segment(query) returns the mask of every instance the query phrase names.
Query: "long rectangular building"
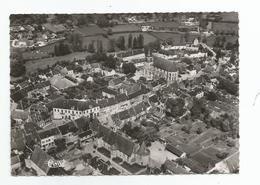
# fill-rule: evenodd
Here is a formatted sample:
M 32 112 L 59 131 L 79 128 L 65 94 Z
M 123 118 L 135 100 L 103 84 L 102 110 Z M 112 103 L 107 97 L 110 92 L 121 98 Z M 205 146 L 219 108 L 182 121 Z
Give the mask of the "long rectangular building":
M 53 111 L 54 120 L 55 119 L 67 119 L 74 120 L 79 118 L 83 116 L 90 118 L 91 117 L 95 117 L 99 115 L 100 108 L 98 104 L 97 104 L 93 101 L 82 101 L 67 99 L 61 99 L 56 101 L 55 101 L 50 105 L 49 106 Z

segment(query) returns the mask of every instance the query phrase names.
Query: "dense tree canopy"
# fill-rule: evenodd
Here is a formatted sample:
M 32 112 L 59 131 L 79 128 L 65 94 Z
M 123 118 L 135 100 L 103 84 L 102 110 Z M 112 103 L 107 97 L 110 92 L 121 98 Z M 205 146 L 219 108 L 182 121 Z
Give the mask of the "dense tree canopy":
M 82 41 L 83 39 L 81 35 L 77 33 L 72 33 L 74 34 L 70 34 L 67 36 L 69 43 L 71 43 L 72 50 L 75 52 L 80 51 L 84 50 L 83 49 L 83 41 Z
M 69 45 L 65 43 L 61 42 L 61 43 L 55 45 L 54 48 L 54 55 L 57 56 L 61 56 L 66 55 L 71 53 L 71 50 Z
M 26 70 L 25 66 L 24 66 L 23 62 L 12 62 L 10 68 L 10 75 L 14 77 L 19 77 L 25 74 Z
M 116 46 L 121 50 L 125 50 L 125 37 L 124 36 L 120 36 L 117 40 L 116 42 Z
M 178 117 L 182 115 L 183 115 L 184 111 L 185 111 L 184 108 L 185 103 L 183 99 L 179 98 L 173 99 L 171 98 L 167 100 L 166 104 L 166 108 L 167 114 L 168 114 L 173 117 Z
M 136 72 L 136 68 L 134 64 L 132 63 L 124 63 L 122 67 L 123 72 L 126 74 L 135 73 Z

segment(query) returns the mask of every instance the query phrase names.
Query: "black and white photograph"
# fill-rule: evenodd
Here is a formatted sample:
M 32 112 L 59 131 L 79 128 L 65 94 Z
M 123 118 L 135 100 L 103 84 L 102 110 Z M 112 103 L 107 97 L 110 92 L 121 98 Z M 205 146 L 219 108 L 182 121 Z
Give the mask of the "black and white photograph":
M 258 21 L 260 14 L 258 1 L 228 0 L 223 1 L 215 0 L 94 0 L 29 0 L 23 1 L 9 0 L 2 2 L 0 14 L 0 106 L 0 184 L 15 185 L 179 185 L 230 185 L 259 184 L 259 166 L 260 94 L 259 32 L 260 28 Z
M 239 12 L 169 12 L 135 13 L 27 14 L 13 14 L 9 15 L 10 27 L 10 155 L 11 176 L 85 176 L 160 175 L 223 174 L 238 174 L 240 170 L 239 97 Z

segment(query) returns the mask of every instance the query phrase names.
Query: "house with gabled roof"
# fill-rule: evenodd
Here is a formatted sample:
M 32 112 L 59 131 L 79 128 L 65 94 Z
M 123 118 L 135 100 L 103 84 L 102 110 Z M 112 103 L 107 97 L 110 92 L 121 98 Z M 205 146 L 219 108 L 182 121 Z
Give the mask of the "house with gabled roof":
M 38 146 L 36 146 L 30 158 L 25 160 L 26 167 L 34 170 L 38 176 L 46 176 L 48 173 L 50 169 L 49 165 L 48 167 L 48 162 L 53 159 L 51 156 L 50 156 L 45 152 Z
M 59 129 L 57 128 L 52 128 L 52 129 L 40 131 L 38 133 L 40 140 L 41 150 L 42 148 L 45 152 L 46 151 L 51 148 L 54 147 L 55 147 L 55 140 L 62 137 L 62 136 Z
M 97 134 L 98 139 L 96 140 L 98 148 L 99 147 L 103 147 L 110 151 L 111 151 L 111 158 L 115 158 L 118 157 L 122 159 L 128 163 L 137 163 L 143 165 L 147 165 L 149 161 L 149 152 L 144 143 L 141 145 L 135 142 L 130 138 L 121 134 L 122 133 L 115 132 L 108 128 L 100 124 L 96 127 L 95 131 Z

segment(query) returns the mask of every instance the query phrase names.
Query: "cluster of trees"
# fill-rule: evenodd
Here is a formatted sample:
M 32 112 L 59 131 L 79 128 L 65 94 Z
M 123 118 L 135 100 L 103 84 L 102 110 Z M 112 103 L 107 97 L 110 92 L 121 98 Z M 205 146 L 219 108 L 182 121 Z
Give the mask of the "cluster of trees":
M 106 60 L 101 64 L 104 66 L 112 69 L 116 69 L 117 61 L 118 60 L 111 55 L 109 55 L 110 56 L 107 56 Z
M 236 43 L 227 42 L 226 46 L 225 44 L 225 49 L 228 50 L 238 50 L 239 44 L 237 39 Z
M 228 40 L 228 43 L 225 36 L 217 36 L 215 39 L 214 44 L 213 42 L 213 47 L 215 48 L 219 48 L 229 50 L 237 50 L 239 46 L 238 38 L 235 43 L 229 42 Z
M 97 62 L 102 64 L 104 66 L 112 69 L 116 69 L 116 67 L 118 60 L 111 55 L 106 55 L 106 54 L 102 52 L 98 52 L 90 56 L 87 56 L 86 59 L 92 63 L 93 63 Z
M 142 34 L 140 34 L 136 37 L 133 37 L 132 34 L 129 34 L 128 41 L 128 48 L 135 49 L 139 49 L 144 48 L 144 38 Z
M 115 49 L 116 43 L 114 39 L 110 39 L 108 43 L 107 50 L 109 52 L 115 52 Z
M 205 114 L 206 110 L 206 106 L 205 108 L 206 103 L 204 99 L 202 99 L 204 98 L 198 99 L 194 97 L 193 100 L 193 105 L 191 109 L 190 108 L 191 116 L 196 119 L 201 118 L 201 116 Z
M 103 47 L 103 42 L 101 40 L 97 40 L 97 53 L 103 53 L 104 52 Z
M 235 131 L 234 118 L 233 116 L 226 113 L 214 119 L 212 119 L 210 120 L 211 126 L 217 128 L 222 131 L 224 132 Z
M 235 139 L 239 137 L 238 129 L 236 125 L 234 124 L 236 121 L 232 114 L 228 114 L 226 113 L 219 116 L 215 118 L 211 117 L 209 113 L 205 113 L 204 116 L 203 121 L 207 124 L 207 128 L 213 127 L 218 129 L 229 134 L 229 136 L 230 136 Z
M 230 80 L 219 77 L 217 78 L 219 82 L 219 83 L 217 87 L 218 89 L 222 89 L 226 91 L 228 93 L 232 95 L 238 96 L 239 92 L 239 88 L 237 84 L 234 82 L 233 82 Z
M 208 92 L 206 92 L 205 95 L 206 99 L 211 101 L 215 101 L 219 99 L 218 95 L 214 92 L 212 91 Z
M 92 15 L 90 14 L 81 14 L 77 16 L 76 19 L 76 25 L 81 26 L 86 26 L 90 23 L 93 23 L 94 21 L 94 19 Z
M 94 42 L 93 40 L 92 42 L 88 44 L 87 51 L 91 53 L 95 53 L 95 49 Z
M 19 77 L 25 74 L 26 72 L 26 68 L 23 62 L 21 61 L 11 61 L 10 71 L 10 75 L 14 77 Z
M 42 24 L 47 22 L 48 15 L 46 14 L 11 14 L 10 17 L 10 24 L 13 25 L 24 25 L 31 24 L 29 25 L 34 24 Z
M 87 51 L 91 53 L 96 53 L 94 52 L 99 53 L 103 53 L 104 51 L 103 44 L 102 40 L 96 40 L 96 49 L 95 46 L 95 41 L 93 41 L 89 43 L 87 48 L 86 49 Z
M 171 98 L 167 100 L 166 105 L 166 115 L 174 117 L 178 117 L 182 115 L 185 111 L 184 107 L 185 103 L 185 102 L 182 98 L 178 98 L 174 99 Z
M 124 63 L 122 66 L 123 73 L 128 74 L 134 74 L 136 72 L 136 68 L 134 64 L 132 63 Z
M 105 15 L 98 15 L 97 20 L 98 21 L 96 21 L 98 26 L 103 27 L 112 27 L 114 24 L 108 20 L 110 19 Z
M 120 36 L 117 40 L 116 42 L 116 46 L 121 50 L 125 50 L 126 49 L 125 44 L 125 37 L 124 36 Z
M 213 42 L 213 47 L 218 48 L 224 48 L 226 41 L 226 37 L 224 36 L 220 37 L 222 36 L 217 36 L 215 39 L 214 44 Z
M 81 35 L 77 33 L 71 33 L 73 34 L 69 34 L 67 37 L 67 39 L 71 45 L 71 49 L 75 52 L 79 51 L 83 51 L 83 40 L 82 35 Z
M 61 56 L 66 55 L 71 53 L 71 50 L 69 44 L 63 43 L 65 42 L 60 42 L 60 43 L 55 45 L 54 48 L 54 55 L 57 56 Z
M 149 133 L 144 131 L 141 127 L 136 126 L 132 128 L 131 123 L 127 123 L 123 126 L 122 131 L 132 138 L 137 140 L 140 144 L 144 142 L 148 145 L 152 142 L 155 141 L 158 136 L 156 133 L 157 132 L 155 128 L 154 131 L 149 132 Z
M 140 49 L 144 48 L 144 38 L 142 34 L 137 35 L 139 36 L 133 37 L 133 35 L 131 34 L 129 34 L 128 39 L 127 46 L 126 43 L 125 38 L 124 36 L 120 36 L 116 41 L 115 43 L 116 47 L 117 47 L 121 50 L 125 50 L 126 48 L 131 49 Z

